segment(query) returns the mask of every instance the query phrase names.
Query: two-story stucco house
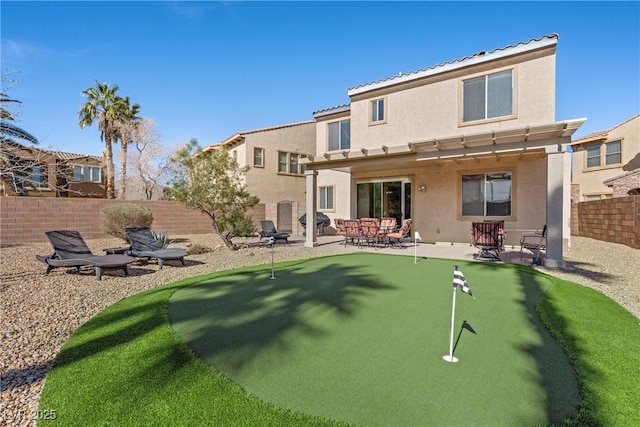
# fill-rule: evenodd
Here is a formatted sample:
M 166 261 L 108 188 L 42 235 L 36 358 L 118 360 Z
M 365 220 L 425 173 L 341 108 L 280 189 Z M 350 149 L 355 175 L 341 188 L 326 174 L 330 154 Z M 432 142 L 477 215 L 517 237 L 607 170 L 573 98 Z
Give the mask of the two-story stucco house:
M 260 219 L 271 219 L 279 231 L 301 235 L 304 231 L 297 219 L 305 213 L 305 185 L 304 170 L 299 160 L 315 153 L 316 136 L 315 138 L 316 126 L 314 120 L 239 132 L 219 143 L 207 146 L 203 150 L 225 148 L 240 166 L 249 166 L 250 168 L 246 174 L 246 184 L 250 194 L 260 197 L 260 204 L 253 209 L 253 219 L 257 224 Z
M 412 218 L 415 230 L 419 231 L 424 242 L 470 242 L 472 222 L 488 219 L 504 220 L 507 233 L 507 245 L 518 244 L 522 233 L 548 225 L 546 266 L 563 267 L 563 246 L 569 242 L 570 178 L 570 156 L 566 149 L 574 133 L 586 119 L 556 121 L 555 115 L 555 60 L 558 35 L 553 34 L 535 39 L 353 87 L 348 89 L 349 104 L 316 112 L 316 144 L 314 157 L 305 160 L 307 219 L 318 209 L 332 218 L 348 218 L 394 216 L 399 219 Z M 314 233 L 307 233 L 305 246 L 316 245 Z
M 104 178 L 104 163 L 102 157 L 96 156 L 41 149 L 10 142 L 2 142 L 0 149 L 7 164 L 3 165 L 2 178 L 0 182 L 0 195 L 21 195 L 36 197 L 87 197 L 104 198 L 106 194 Z
M 592 133 L 576 140 L 571 143 L 573 166 L 572 180 L 573 202 L 578 202 L 625 196 L 629 194 L 636 194 L 640 187 L 640 115 L 636 115 L 609 129 Z

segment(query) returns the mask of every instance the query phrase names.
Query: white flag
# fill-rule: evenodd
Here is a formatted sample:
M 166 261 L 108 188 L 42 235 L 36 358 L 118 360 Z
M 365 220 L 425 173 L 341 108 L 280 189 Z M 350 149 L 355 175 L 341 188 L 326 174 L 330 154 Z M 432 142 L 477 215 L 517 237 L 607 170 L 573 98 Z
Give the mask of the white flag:
M 454 288 L 458 288 L 463 292 L 473 297 L 472 291 L 471 290 L 462 272 L 456 269 L 454 272 L 453 284 Z
M 418 231 L 415 231 L 415 239 L 416 241 L 419 240 L 421 241 L 422 240 L 420 235 Z

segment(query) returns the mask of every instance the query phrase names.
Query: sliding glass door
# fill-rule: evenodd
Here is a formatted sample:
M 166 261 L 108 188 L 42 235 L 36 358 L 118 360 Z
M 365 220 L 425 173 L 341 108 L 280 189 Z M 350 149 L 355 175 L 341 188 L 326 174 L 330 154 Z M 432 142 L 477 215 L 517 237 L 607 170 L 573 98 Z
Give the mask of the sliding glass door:
M 358 218 L 371 217 L 379 218 L 388 217 L 393 217 L 397 219 L 398 224 L 404 219 L 410 217 L 411 207 L 411 183 L 407 178 L 402 180 L 361 182 L 357 184 L 357 189 L 356 212 Z

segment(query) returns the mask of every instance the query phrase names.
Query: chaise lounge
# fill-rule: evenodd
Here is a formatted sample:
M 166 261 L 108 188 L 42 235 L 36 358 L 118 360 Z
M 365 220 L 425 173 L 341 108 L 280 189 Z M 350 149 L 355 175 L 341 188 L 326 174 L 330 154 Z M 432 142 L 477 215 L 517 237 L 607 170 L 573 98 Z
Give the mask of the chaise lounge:
M 160 248 L 157 243 L 155 238 L 150 228 L 146 227 L 129 227 L 124 229 L 131 245 L 131 247 L 125 252 L 129 255 L 139 258 L 157 259 L 158 263 L 158 268 L 162 269 L 165 261 L 172 260 L 176 260 L 180 261 L 182 265 L 185 265 L 184 257 L 189 254 L 185 249 L 179 248 Z
M 113 269 L 122 269 L 127 277 L 128 273 L 127 265 L 135 261 L 135 258 L 125 255 L 109 255 L 97 256 L 93 254 L 83 239 L 78 231 L 68 230 L 60 230 L 44 232 L 54 249 L 54 253 L 49 256 L 36 255 L 36 259 L 47 264 L 46 275 L 52 270 L 61 267 L 75 267 L 79 272 L 81 267 L 94 267 L 97 280 L 101 280 L 103 271 Z
M 265 238 L 273 237 L 277 243 L 277 240 L 284 240 L 288 245 L 288 239 L 291 235 L 289 233 L 279 232 L 276 229 L 273 221 L 269 220 L 260 221 L 262 229 L 260 232 L 260 239 Z

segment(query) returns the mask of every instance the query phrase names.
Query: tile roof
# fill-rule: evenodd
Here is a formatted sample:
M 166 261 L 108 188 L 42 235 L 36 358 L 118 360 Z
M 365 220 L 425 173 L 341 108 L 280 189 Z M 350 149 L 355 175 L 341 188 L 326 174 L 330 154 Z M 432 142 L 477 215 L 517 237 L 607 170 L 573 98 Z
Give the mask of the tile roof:
M 319 110 L 313 112 L 313 116 L 316 117 L 324 116 L 325 115 L 348 111 L 350 110 L 350 104 L 342 104 L 344 105 L 340 105 L 323 109 Z
M 400 73 L 394 76 L 348 88 L 346 93 L 350 96 L 376 89 L 389 86 L 456 69 L 514 55 L 544 47 L 557 44 L 558 35 L 554 33 L 539 38 L 496 49 L 490 52 L 482 51 L 475 54 L 429 67 L 420 69 L 406 73 Z
M 40 150 L 62 160 L 73 160 L 83 158 L 87 158 L 102 162 L 104 157 L 100 156 L 73 153 L 54 150 Z
M 640 114 L 637 114 L 632 117 L 608 129 L 598 131 L 591 133 L 573 141 L 572 140 L 572 145 L 581 143 L 586 141 L 590 141 L 604 139 L 608 137 L 609 132 L 638 117 Z

